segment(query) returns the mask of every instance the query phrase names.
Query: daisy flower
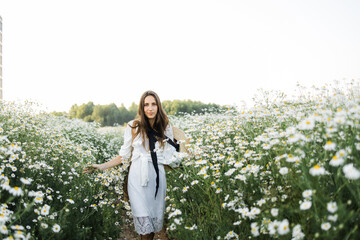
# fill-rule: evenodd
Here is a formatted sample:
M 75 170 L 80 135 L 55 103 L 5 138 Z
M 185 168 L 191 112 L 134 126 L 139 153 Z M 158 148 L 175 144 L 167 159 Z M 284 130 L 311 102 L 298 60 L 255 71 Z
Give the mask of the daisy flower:
M 314 128 L 315 124 L 315 119 L 314 117 L 310 117 L 306 119 L 305 119 L 298 124 L 298 128 L 302 130 L 312 130 Z
M 54 233 L 60 232 L 61 228 L 58 224 L 54 224 L 52 228 L 53 232 L 56 232 Z
M 66 201 L 67 201 L 71 204 L 72 204 L 76 203 L 71 199 L 66 199 Z
M 327 205 L 327 210 L 332 213 L 336 212 L 338 208 L 337 205 L 337 203 L 335 202 L 329 202 Z
M 271 215 L 275 217 L 278 216 L 279 210 L 278 208 L 272 208 L 271 211 Z
M 343 167 L 343 171 L 345 175 L 345 177 L 351 180 L 356 180 L 360 178 L 360 171 L 356 169 L 353 165 L 353 163 L 349 163 L 351 164 L 348 164 Z
M 355 146 L 358 151 L 360 151 L 360 143 L 355 143 Z
M 332 150 L 333 152 L 336 148 L 336 144 L 331 141 L 327 141 L 327 142 L 324 147 L 325 150 L 330 151 Z
M 302 210 L 307 210 L 311 208 L 312 202 L 310 201 L 305 201 L 301 203 L 300 208 Z
M 8 232 L 8 228 L 6 226 L 6 224 L 5 226 L 3 222 L 1 222 L 1 217 L 0 219 L 0 233 L 2 234 L 6 234 L 7 236 Z
M 41 215 L 47 216 L 49 214 L 50 206 L 46 204 L 42 207 L 41 211 Z
M 260 235 L 259 232 L 259 228 L 256 222 L 252 222 L 254 223 L 251 223 L 251 232 L 254 237 L 255 235 L 255 237 Z
M 321 229 L 325 230 L 326 231 L 330 229 L 331 228 L 331 224 L 328 222 L 321 224 Z
M 313 191 L 311 190 L 305 190 L 302 194 L 303 197 L 306 198 L 311 198 L 311 197 L 313 193 Z
M 191 185 L 194 185 L 199 183 L 199 181 L 197 180 L 193 180 L 195 181 L 191 182 Z
M 32 183 L 30 182 L 34 181 L 30 178 L 25 178 L 21 177 L 20 180 L 22 183 L 28 185 Z
M 280 235 L 284 235 L 289 233 L 290 232 L 289 221 L 286 219 L 285 219 L 281 222 L 280 223 L 278 228 L 278 232 Z
M 341 157 L 336 156 L 338 155 L 334 155 L 332 159 L 330 160 L 329 164 L 332 166 L 336 167 L 342 165 L 344 163 L 344 159 Z
M 239 239 L 239 237 L 235 232 L 231 231 L 229 232 L 228 232 L 224 239 L 227 239 L 225 240 L 230 239 Z
M 316 165 L 309 170 L 309 171 L 312 176 L 323 175 L 325 175 L 325 170 L 324 168 L 319 166 L 320 165 Z
M 229 170 L 224 174 L 227 176 L 231 176 L 234 172 L 234 171 L 237 169 L 233 168 Z
M 24 230 L 24 227 L 20 225 L 14 225 L 10 227 L 12 228 L 11 229 L 19 231 Z
M 281 169 L 280 167 L 279 173 L 282 175 L 286 175 L 288 172 L 288 168 L 286 167 L 282 167 Z
M 302 225 L 298 224 L 293 228 L 293 230 L 292 234 L 293 240 L 299 240 L 304 238 L 305 236 L 303 232 L 301 230 L 301 226 Z
M 338 217 L 338 215 L 336 214 L 334 215 L 330 215 L 328 216 L 328 220 L 331 221 L 336 222 Z
M 49 228 L 48 227 L 48 224 L 44 223 L 41 223 L 41 227 L 45 229 Z
M 14 196 L 22 196 L 23 194 L 23 193 L 22 189 L 16 186 L 14 188 L 10 188 L 9 190 L 10 194 L 12 194 Z

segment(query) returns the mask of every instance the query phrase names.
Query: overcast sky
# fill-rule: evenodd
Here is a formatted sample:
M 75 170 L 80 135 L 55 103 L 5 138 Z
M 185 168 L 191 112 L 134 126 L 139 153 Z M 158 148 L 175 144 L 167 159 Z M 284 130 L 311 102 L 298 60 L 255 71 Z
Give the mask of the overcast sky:
M 221 104 L 241 104 L 242 100 L 249 102 L 258 88 L 281 90 L 290 94 L 298 82 L 307 86 L 314 84 L 320 86 L 327 82 L 360 77 L 360 1 L 340 0 L 336 1 L 306 0 L 283 1 L 199 0 L 164 1 L 78 0 L 0 0 L 0 15 L 3 20 L 3 100 L 30 99 L 42 103 L 51 110 L 68 111 L 73 104 L 80 104 L 92 101 L 96 104 L 124 103 L 127 108 L 132 102 L 138 103 L 141 93 L 150 89 L 156 91 L 162 100 L 189 99 Z

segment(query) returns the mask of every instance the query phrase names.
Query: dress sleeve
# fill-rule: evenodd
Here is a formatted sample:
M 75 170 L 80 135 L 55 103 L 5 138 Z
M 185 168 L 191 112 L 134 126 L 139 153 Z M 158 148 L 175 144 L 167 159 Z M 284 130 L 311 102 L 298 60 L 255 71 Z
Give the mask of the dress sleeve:
M 119 154 L 122 158 L 127 160 L 128 159 L 131 157 L 132 145 L 132 128 L 128 125 L 132 125 L 133 122 L 132 121 L 127 124 L 124 134 L 124 142 L 120 149 Z

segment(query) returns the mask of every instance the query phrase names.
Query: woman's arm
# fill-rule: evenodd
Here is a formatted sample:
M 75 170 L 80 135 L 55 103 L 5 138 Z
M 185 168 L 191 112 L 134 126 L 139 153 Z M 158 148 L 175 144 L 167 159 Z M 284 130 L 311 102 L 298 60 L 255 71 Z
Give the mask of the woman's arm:
M 105 163 L 101 164 L 92 164 L 92 165 L 88 167 L 83 170 L 83 173 L 90 173 L 94 171 L 94 169 L 103 170 L 105 170 L 114 167 L 118 165 L 122 162 L 122 157 L 120 156 L 117 157 Z
M 83 173 L 90 173 L 96 170 L 105 170 L 109 168 L 111 168 L 120 164 L 124 160 L 122 159 L 127 159 L 131 157 L 132 153 L 132 142 L 134 138 L 136 132 L 135 128 L 131 128 L 130 125 L 133 125 L 133 122 L 129 122 L 129 123 L 126 128 L 124 134 L 124 143 L 121 148 L 119 152 L 119 156 L 109 161 L 102 164 L 93 164 L 89 166 L 83 170 Z

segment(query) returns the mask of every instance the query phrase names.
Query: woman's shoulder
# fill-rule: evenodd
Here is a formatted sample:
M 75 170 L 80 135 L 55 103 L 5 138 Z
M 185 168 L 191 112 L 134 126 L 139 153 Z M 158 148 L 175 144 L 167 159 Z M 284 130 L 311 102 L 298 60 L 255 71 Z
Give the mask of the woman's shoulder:
M 138 126 L 138 121 L 135 119 L 132 120 L 127 123 L 127 126 L 134 128 Z

